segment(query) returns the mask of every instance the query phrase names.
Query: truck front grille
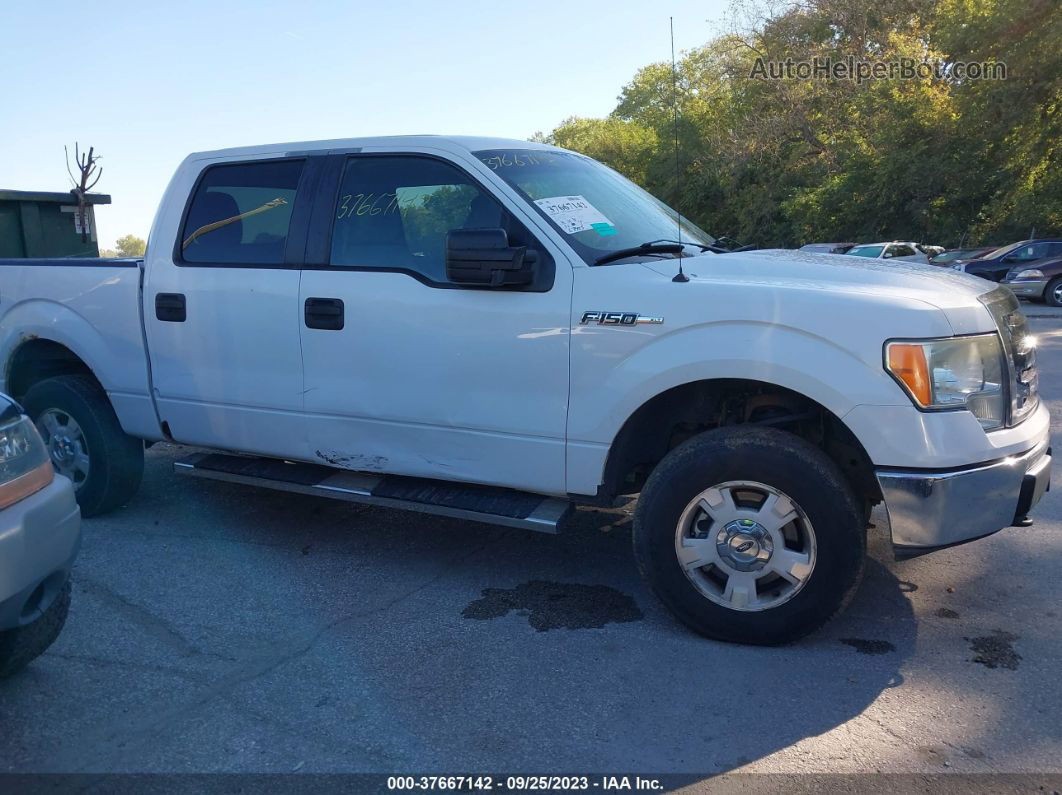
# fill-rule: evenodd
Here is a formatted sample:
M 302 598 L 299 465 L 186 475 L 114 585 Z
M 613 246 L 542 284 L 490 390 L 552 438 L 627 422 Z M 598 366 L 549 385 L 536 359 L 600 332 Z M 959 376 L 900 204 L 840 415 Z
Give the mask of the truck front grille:
M 1036 365 L 1036 338 L 1029 333 L 1027 321 L 1015 296 L 1005 287 L 1000 287 L 979 297 L 994 319 L 1001 337 L 1007 361 L 1009 402 L 1008 425 L 1013 426 L 1023 421 L 1038 406 L 1038 375 Z

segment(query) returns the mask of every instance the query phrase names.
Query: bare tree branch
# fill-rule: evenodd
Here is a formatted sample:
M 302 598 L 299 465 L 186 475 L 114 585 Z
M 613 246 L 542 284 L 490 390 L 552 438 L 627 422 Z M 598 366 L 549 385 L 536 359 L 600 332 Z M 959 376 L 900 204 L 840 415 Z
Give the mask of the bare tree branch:
M 102 174 L 102 169 L 97 165 L 100 158 L 94 154 L 94 148 L 90 146 L 88 152 L 82 156 L 77 142 L 75 142 L 75 161 L 80 173 L 80 180 L 75 179 L 70 168 L 68 149 L 64 144 L 64 152 L 66 159 L 67 170 L 74 186 L 71 191 L 77 200 L 77 215 L 82 231 L 82 243 L 88 242 L 89 231 L 87 194 L 98 182 Z

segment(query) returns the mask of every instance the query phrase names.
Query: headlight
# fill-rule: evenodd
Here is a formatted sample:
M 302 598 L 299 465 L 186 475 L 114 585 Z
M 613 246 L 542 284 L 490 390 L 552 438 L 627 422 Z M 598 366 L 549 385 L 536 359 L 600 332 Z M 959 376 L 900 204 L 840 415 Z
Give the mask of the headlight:
M 965 272 L 965 264 L 958 264 L 954 265 L 951 265 L 952 269 L 962 272 Z
M 919 341 L 886 342 L 885 361 L 886 367 L 920 408 L 928 410 L 966 409 L 972 412 L 986 430 L 1002 427 L 1005 421 L 1004 376 L 1003 351 L 997 334 L 980 335 Z
M 35 426 L 28 417 L 22 416 L 0 427 L 0 510 L 38 491 L 51 483 L 54 476 L 54 471 L 45 446 Z
M 1018 272 L 1012 277 L 1015 279 L 1036 280 L 1043 279 L 1044 275 L 1042 271 L 1038 269 L 1026 269 Z

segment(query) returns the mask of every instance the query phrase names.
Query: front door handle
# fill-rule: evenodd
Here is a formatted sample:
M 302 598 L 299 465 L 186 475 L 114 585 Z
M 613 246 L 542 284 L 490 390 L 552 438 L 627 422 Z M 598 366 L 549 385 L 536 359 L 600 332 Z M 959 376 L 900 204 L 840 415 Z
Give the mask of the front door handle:
M 305 300 L 304 309 L 305 325 L 309 328 L 328 330 L 342 330 L 344 326 L 344 304 L 341 299 L 312 297 Z
M 176 293 L 157 293 L 155 299 L 155 309 L 157 320 L 171 322 L 186 322 L 186 299 L 184 294 Z

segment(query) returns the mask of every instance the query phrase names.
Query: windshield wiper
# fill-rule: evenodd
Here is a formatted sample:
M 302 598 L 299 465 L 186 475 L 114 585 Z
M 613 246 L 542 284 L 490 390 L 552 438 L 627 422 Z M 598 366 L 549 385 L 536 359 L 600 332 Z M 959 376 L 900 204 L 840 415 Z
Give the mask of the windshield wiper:
M 594 261 L 594 265 L 601 265 L 632 256 L 668 254 L 680 254 L 684 248 L 684 244 L 659 242 L 654 241 L 642 244 L 638 246 L 620 249 L 601 256 Z
M 723 251 L 714 246 L 690 241 L 683 241 L 672 239 L 657 239 L 659 240 L 650 241 L 651 244 L 662 243 L 669 243 L 680 244 L 684 246 L 688 245 L 697 247 L 704 251 Z
M 697 247 L 704 251 L 710 251 L 714 253 L 720 254 L 741 252 L 755 249 L 757 247 L 753 244 L 732 248 L 728 248 L 721 246 L 704 244 L 693 241 L 682 241 L 667 239 L 652 241 L 652 243 L 668 242 L 673 243 L 680 243 Z M 721 238 L 715 242 L 725 239 L 730 240 L 730 238 Z

